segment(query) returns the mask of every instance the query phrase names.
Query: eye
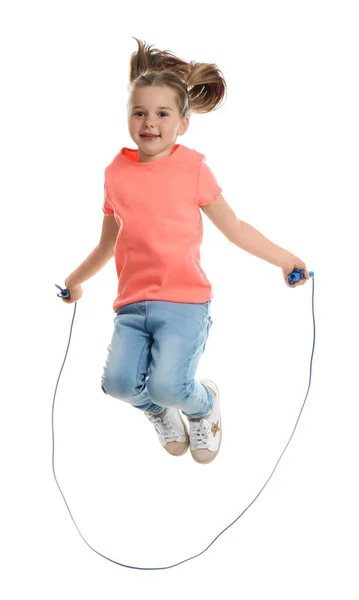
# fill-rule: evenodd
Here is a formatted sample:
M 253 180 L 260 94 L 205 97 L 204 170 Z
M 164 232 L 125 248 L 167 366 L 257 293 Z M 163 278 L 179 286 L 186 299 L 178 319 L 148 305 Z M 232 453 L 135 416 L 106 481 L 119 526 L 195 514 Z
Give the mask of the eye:
M 134 116 L 136 116 L 144 113 L 142 112 L 144 111 L 138 111 L 134 113 Z M 163 111 L 158 114 L 162 115 L 169 116 L 168 113 L 167 113 Z

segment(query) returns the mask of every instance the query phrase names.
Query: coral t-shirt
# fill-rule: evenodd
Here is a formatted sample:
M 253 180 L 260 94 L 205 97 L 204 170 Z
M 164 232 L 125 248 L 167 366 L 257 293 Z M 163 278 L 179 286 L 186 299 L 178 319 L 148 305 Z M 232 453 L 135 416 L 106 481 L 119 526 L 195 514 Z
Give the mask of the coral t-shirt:
M 204 154 L 176 143 L 171 154 L 162 159 L 149 162 L 139 162 L 138 150 L 122 148 L 105 170 L 105 191 L 103 211 L 106 215 L 114 215 L 119 227 L 114 253 L 118 280 L 118 292 L 112 308 L 115 312 L 123 305 L 145 300 L 169 301 L 183 303 L 202 303 L 213 298 L 212 286 L 200 265 L 200 247 L 203 237 L 203 227 L 200 206 L 212 204 L 222 190 L 206 163 Z

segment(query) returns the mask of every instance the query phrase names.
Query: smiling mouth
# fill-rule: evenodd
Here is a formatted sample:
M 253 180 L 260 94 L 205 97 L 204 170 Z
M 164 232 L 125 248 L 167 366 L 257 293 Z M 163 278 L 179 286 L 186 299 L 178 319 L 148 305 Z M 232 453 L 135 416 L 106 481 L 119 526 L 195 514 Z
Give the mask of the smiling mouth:
M 140 133 L 141 137 L 154 138 L 161 137 L 158 135 L 151 135 L 145 134 L 141 134 Z

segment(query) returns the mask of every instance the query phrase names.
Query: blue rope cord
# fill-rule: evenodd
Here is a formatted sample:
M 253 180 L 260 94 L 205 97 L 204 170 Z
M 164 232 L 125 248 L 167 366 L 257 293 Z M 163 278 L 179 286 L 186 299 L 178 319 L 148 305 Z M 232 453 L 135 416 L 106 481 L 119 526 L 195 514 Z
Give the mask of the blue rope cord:
M 288 441 L 278 459 L 270 475 L 256 496 L 240 514 L 237 518 L 218 534 L 206 548 L 197 554 L 186 559 L 171 565 L 162 567 L 139 567 L 126 564 L 116 561 L 99 552 L 89 544 L 83 536 L 74 519 L 64 495 L 57 480 L 54 463 L 55 442 L 54 437 L 54 411 L 55 401 L 58 385 L 67 356 L 70 343 L 77 305 L 77 302 L 75 302 L 74 310 L 68 343 L 64 359 L 58 378 L 53 399 L 52 414 L 52 467 L 55 480 L 73 522 L 80 535 L 86 544 L 95 552 L 100 556 L 113 563 L 126 568 L 140 570 L 163 570 L 173 568 L 200 556 L 209 549 L 220 536 L 239 520 L 258 498 L 272 477 L 293 436 L 296 429 L 307 399 L 311 383 L 312 371 L 312 364 L 314 352 L 316 335 L 314 308 L 314 273 L 310 272 L 309 274 L 312 278 L 312 306 L 313 328 L 313 343 L 310 364 L 310 374 L 307 392 L 293 430 Z M 63 290 L 60 286 L 56 286 L 62 291 L 58 296 L 69 297 L 68 290 Z M 294 275 L 291 280 L 293 283 L 302 277 Z

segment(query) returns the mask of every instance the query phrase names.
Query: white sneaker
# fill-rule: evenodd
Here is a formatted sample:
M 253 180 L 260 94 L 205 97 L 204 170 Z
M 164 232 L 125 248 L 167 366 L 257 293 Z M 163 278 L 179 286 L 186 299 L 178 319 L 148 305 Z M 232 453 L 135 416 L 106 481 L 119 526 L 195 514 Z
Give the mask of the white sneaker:
M 204 379 L 200 382 L 209 389 L 212 395 L 214 402 L 212 411 L 201 418 L 193 420 L 188 417 L 189 427 L 190 449 L 192 456 L 196 462 L 203 464 L 211 463 L 219 452 L 221 441 L 221 422 L 219 400 L 219 391 L 216 385 L 212 380 Z
M 189 445 L 189 437 L 187 428 L 180 414 L 178 409 L 172 408 L 165 408 L 164 412 L 158 415 L 146 412 L 145 414 L 155 428 L 159 439 L 162 445 L 168 453 L 174 456 L 181 456 L 186 453 Z

